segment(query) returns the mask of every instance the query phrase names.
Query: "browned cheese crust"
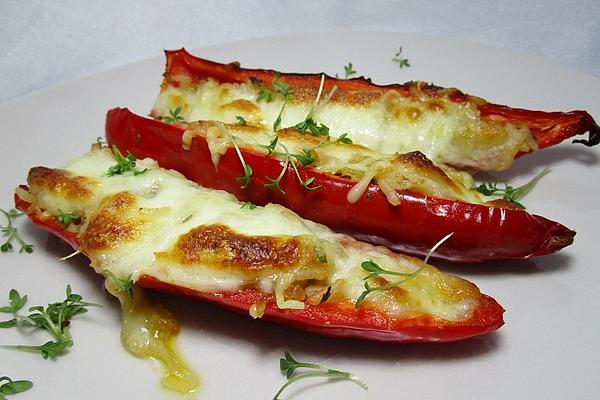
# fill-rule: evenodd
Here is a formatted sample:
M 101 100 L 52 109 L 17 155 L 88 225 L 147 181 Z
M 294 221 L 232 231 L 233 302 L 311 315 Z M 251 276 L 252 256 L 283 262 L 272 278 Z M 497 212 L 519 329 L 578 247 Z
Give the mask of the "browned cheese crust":
M 269 275 L 273 273 L 299 269 L 310 271 L 313 279 L 325 279 L 328 274 L 329 267 L 327 263 L 322 263 L 318 258 L 315 251 L 315 246 L 310 239 L 301 237 L 271 236 L 249 236 L 240 234 L 221 224 L 211 224 L 197 227 L 180 236 L 171 250 L 156 255 L 158 259 L 169 260 L 184 265 L 202 264 L 221 270 L 240 272 L 248 277 L 256 277 Z

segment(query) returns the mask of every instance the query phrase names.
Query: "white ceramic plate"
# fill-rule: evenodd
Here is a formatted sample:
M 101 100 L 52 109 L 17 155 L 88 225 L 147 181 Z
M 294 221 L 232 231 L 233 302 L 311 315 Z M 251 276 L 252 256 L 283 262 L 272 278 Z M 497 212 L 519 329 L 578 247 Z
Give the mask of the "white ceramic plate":
M 269 399 L 285 380 L 278 368 L 279 358 L 286 349 L 299 358 L 354 372 L 370 385 L 366 392 L 350 382 L 303 382 L 283 396 L 290 399 L 380 399 L 393 397 L 408 399 L 598 399 L 597 375 L 600 364 L 600 268 L 597 257 L 600 190 L 598 184 L 598 150 L 563 142 L 560 146 L 522 158 L 509 172 L 498 176 L 519 184 L 547 165 L 554 169 L 525 201 L 530 211 L 547 216 L 577 230 L 576 243 L 557 254 L 525 262 L 500 262 L 476 266 L 445 267 L 471 280 L 506 307 L 506 325 L 496 333 L 460 343 L 393 346 L 315 337 L 289 328 L 250 319 L 201 302 L 154 295 L 171 309 L 181 322 L 180 350 L 203 379 L 197 399 Z M 585 109 L 600 119 L 600 81 L 577 71 L 509 51 L 468 43 L 406 34 L 404 33 L 317 33 L 258 39 L 195 50 L 199 56 L 226 62 L 237 60 L 247 67 L 268 67 L 285 71 L 341 73 L 350 60 L 356 70 L 381 84 L 419 79 L 445 86 L 454 86 L 494 102 L 533 109 L 554 110 Z M 87 260 L 81 256 L 62 262 L 57 259 L 71 252 L 69 247 L 20 218 L 19 226 L 24 236 L 35 245 L 35 254 L 0 254 L 0 298 L 4 304 L 10 287 L 29 295 L 31 305 L 61 300 L 67 283 L 89 300 L 105 305 L 73 320 L 74 346 L 66 356 L 50 362 L 37 355 L 0 350 L 0 375 L 33 380 L 35 387 L 17 399 L 160 399 L 172 396 L 161 389 L 155 366 L 130 356 L 119 344 L 119 306 L 103 292 L 101 278 L 87 267 Z M 2 151 L 0 159 L 0 208 L 10 208 L 13 188 L 24 181 L 29 167 L 39 165 L 58 167 L 85 152 L 103 131 L 105 111 L 116 106 L 127 106 L 137 113 L 147 114 L 157 94 L 164 66 L 162 55 L 155 58 L 64 84 L 0 107 Z M 45 336 L 24 336 L 14 329 L 0 331 L 0 344 L 41 343 Z M 412 67 L 399 69 L 391 60 L 400 45 Z

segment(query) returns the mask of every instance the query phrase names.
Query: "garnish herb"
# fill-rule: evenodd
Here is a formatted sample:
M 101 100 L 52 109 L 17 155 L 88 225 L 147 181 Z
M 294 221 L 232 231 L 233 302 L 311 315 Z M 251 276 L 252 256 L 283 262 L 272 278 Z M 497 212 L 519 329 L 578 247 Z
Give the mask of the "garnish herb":
M 279 80 L 281 74 L 275 71 L 270 88 L 261 83 L 256 100 L 258 102 L 263 101 L 272 102 L 276 94 L 283 96 L 283 102 L 277 117 L 274 122 L 273 127 L 273 131 L 277 131 L 281 124 L 282 116 L 288 101 L 292 94 L 292 90 L 289 87 L 288 83 Z
M 219 123 L 218 126 L 222 131 L 228 135 L 232 143 L 240 161 L 244 170 L 244 177 L 237 177 L 235 181 L 242 183 L 241 189 L 247 189 L 252 182 L 252 178 L 253 171 L 251 166 L 245 162 L 242 154 L 236 141 L 236 137 L 229 132 L 223 125 Z
M 244 176 L 242 177 L 237 177 L 236 180 L 237 182 L 244 183 L 239 187 L 242 189 L 247 189 L 251 183 L 252 181 L 251 177 L 253 173 L 253 170 L 249 164 L 245 163 L 243 160 Z
M 267 155 L 269 155 L 273 153 L 274 152 L 278 142 L 278 138 L 276 135 L 271 141 L 269 145 L 257 145 L 257 146 L 265 149 L 268 151 Z
M 134 285 L 133 274 L 129 274 L 126 278 L 120 278 L 111 271 L 105 268 L 104 273 L 108 278 L 110 278 L 115 285 L 117 289 L 117 293 L 127 293 L 130 299 L 133 299 L 133 287 Z
M 352 144 L 353 142 L 351 138 L 349 138 L 347 133 L 345 133 L 341 135 L 333 142 L 335 143 Z
M 21 297 L 18 291 L 12 288 L 9 293 L 9 305 L 7 306 L 0 307 L 0 312 L 5 313 L 10 313 L 14 316 L 12 319 L 0 322 L 0 328 L 8 328 L 13 327 L 17 325 L 17 314 L 20 309 L 26 304 L 27 300 L 27 295 Z
M 347 79 L 351 76 L 356 74 L 358 72 L 354 70 L 351 62 L 350 62 L 346 65 L 344 65 L 344 77 L 343 79 Z M 339 77 L 338 73 L 336 73 L 335 76 L 336 79 L 342 79 L 342 78 Z
M 299 161 L 305 165 L 307 165 L 314 162 L 314 160 L 310 154 L 310 151 L 307 156 L 306 150 L 302 150 L 306 153 L 304 155 L 290 154 L 285 146 L 281 145 L 284 149 L 286 153 L 287 159 L 290 163 L 299 182 L 301 186 L 308 190 L 315 190 L 319 189 L 322 185 L 313 186 L 309 186 L 314 183 L 315 179 L 314 177 L 311 177 L 306 180 L 303 180 L 300 175 L 298 168 L 297 163 L 292 157 L 296 158 Z
M 237 119 L 236 125 L 243 126 L 247 125 L 247 121 L 243 117 L 238 115 L 237 117 L 236 115 L 236 121 Z
M 276 132 L 279 128 L 281 124 L 281 121 L 283 113 L 287 104 L 287 98 L 285 98 L 281 108 L 276 119 L 275 120 L 273 126 L 273 131 Z
M 314 103 L 304 120 L 293 126 L 298 132 L 305 133 L 309 133 L 315 136 L 324 137 L 326 141 L 330 141 L 329 128 L 323 124 L 319 124 L 314 120 L 314 116 L 320 107 L 319 103 L 324 86 L 325 76 L 322 75 L 318 92 Z M 338 88 L 334 86 L 323 103 L 325 104 L 329 101 L 337 89 Z
M 366 390 L 368 389 L 368 385 L 351 373 L 325 367 L 318 364 L 298 362 L 298 361 L 294 359 L 290 353 L 286 351 L 284 357 L 280 359 L 280 367 L 281 371 L 286 373 L 287 382 L 283 385 L 282 385 L 273 398 L 273 400 L 279 400 L 279 397 L 284 390 L 293 383 L 303 379 L 312 378 L 327 378 L 331 380 L 346 380 L 354 382 Z M 308 372 L 297 374 L 293 377 L 295 371 L 300 368 L 314 370 L 317 372 Z
M 132 170 L 134 175 L 139 175 L 144 173 L 148 171 L 148 169 L 140 170 L 135 168 L 137 159 L 132 153 L 128 152 L 126 158 L 115 145 L 112 146 L 113 157 L 117 164 L 109 168 L 106 174 L 108 176 L 120 175 Z
M 4 253 L 9 252 L 13 250 L 13 245 L 12 243 L 14 239 L 20 246 L 19 253 L 33 253 L 33 245 L 26 243 L 22 238 L 19 233 L 17 228 L 13 226 L 13 220 L 18 217 L 22 216 L 23 214 L 14 209 L 7 211 L 0 209 L 0 211 L 5 217 L 7 221 L 7 226 L 0 226 L 0 231 L 6 239 L 6 241 L 0 245 L 0 251 Z
M 272 82 L 272 86 L 276 93 L 280 94 L 283 97 L 287 99 L 288 98 L 292 95 L 292 91 L 289 88 L 289 86 L 287 82 L 283 82 L 279 81 L 280 76 L 280 72 L 275 72 Z
M 249 202 L 245 202 L 241 205 L 240 209 L 247 209 L 252 210 L 256 209 L 256 205 L 253 203 Z
M 545 168 L 528 182 L 522 186 L 514 187 L 504 183 L 505 188 L 497 188 L 498 182 L 485 182 L 474 188 L 473 189 L 487 196 L 497 196 L 510 202 L 521 209 L 525 209 L 525 206 L 518 201 L 526 196 L 535 186 L 539 180 L 552 171 L 548 168 Z
M 25 316 L 17 314 L 18 310 L 24 306 L 26 302 L 27 296 L 21 297 L 17 291 L 13 289 L 9 294 L 9 306 L 2 307 L 0 311 L 13 313 L 14 319 L 14 323 L 10 323 L 8 327 L 15 326 L 37 328 L 48 332 L 54 340 L 50 340 L 39 346 L 19 345 L 9 346 L 5 345 L 1 346 L 9 349 L 40 353 L 44 359 L 54 358 L 61 354 L 74 344 L 69 329 L 71 319 L 75 316 L 87 312 L 89 307 L 100 307 L 100 305 L 83 301 L 82 296 L 73 293 L 69 284 L 66 288 L 66 296 L 65 300 L 47 305 L 47 307 L 39 306 L 30 307 L 28 310 L 30 314 Z
M 349 62 L 347 66 L 346 64 L 344 67 L 344 78 L 346 79 L 353 75 L 354 75 L 358 72 L 354 70 L 351 62 Z
M 261 83 L 259 89 L 258 94 L 256 100 L 258 102 L 264 101 L 268 102 L 272 102 L 276 93 L 276 83 L 279 83 L 278 80 L 280 76 L 280 72 L 275 72 L 272 81 L 272 87 L 269 87 Z
M 265 183 L 264 186 L 271 189 L 278 189 L 283 195 L 286 192 L 280 187 L 280 183 L 285 174 L 289 165 L 291 165 L 300 185 L 301 185 L 308 190 L 316 190 L 320 188 L 320 185 L 315 186 L 311 186 L 314 182 L 316 178 L 311 177 L 306 180 L 303 180 L 299 172 L 297 164 L 299 162 L 304 165 L 308 165 L 315 162 L 314 161 L 311 150 L 303 150 L 303 154 L 292 154 L 288 151 L 287 147 L 280 143 L 279 145 L 284 151 L 284 153 L 274 152 L 276 154 L 284 157 L 284 164 L 280 173 L 276 178 L 266 177 L 271 183 Z
M 64 213 L 59 209 L 60 214 L 55 218 L 56 222 L 61 224 L 66 228 L 67 228 L 73 223 L 77 224 L 81 221 L 81 217 L 74 213 Z
M 183 120 L 183 117 L 179 114 L 182 112 L 182 108 L 183 107 L 179 106 L 174 109 L 176 110 L 169 110 L 169 115 L 164 117 L 163 116 L 163 121 L 170 124 L 179 122 Z
M 317 258 L 321 263 L 327 263 L 327 258 L 325 253 L 323 249 L 319 246 L 315 246 L 314 250 Z
M 33 382 L 26 380 L 13 380 L 7 376 L 2 376 L 0 379 L 0 400 L 4 400 L 8 399 L 4 396 L 8 395 L 20 393 L 27 391 L 33 387 Z
M 366 288 L 357 299 L 355 305 L 358 309 L 366 297 L 371 293 L 377 291 L 381 291 L 391 289 L 400 285 L 417 276 L 421 272 L 425 265 L 424 264 L 413 272 L 405 273 L 382 269 L 378 264 L 371 260 L 361 262 L 361 267 L 366 271 L 371 273 L 366 277 L 362 279 L 365 280 L 364 288 Z M 405 278 L 380 286 L 373 286 L 369 285 L 368 279 L 375 277 L 381 275 L 386 275 L 401 276 Z
M 309 165 L 314 163 L 315 161 L 312 154 L 312 150 L 307 149 L 303 149 L 303 154 L 291 154 L 292 158 L 293 157 L 299 162 L 304 165 Z
M 399 68 L 407 67 L 411 67 L 410 66 L 409 60 L 403 57 L 402 56 L 401 54 L 403 49 L 402 48 L 400 45 L 399 50 L 395 55 L 395 57 L 391 60 L 393 61 L 399 64 Z
M 280 187 L 280 182 L 285 174 L 285 173 L 290 162 L 290 158 L 286 157 L 282 168 L 279 175 L 276 178 L 272 178 L 267 176 L 265 178 L 271 182 L 269 183 L 265 183 L 264 186 L 268 188 L 273 190 L 275 189 L 279 190 L 282 194 L 286 194 L 284 190 Z
M 387 270 L 380 267 L 377 263 L 372 260 L 364 261 L 361 264 L 362 269 L 370 273 L 362 279 L 365 281 L 364 287 L 366 289 L 360 294 L 355 303 L 355 307 L 359 308 L 362 303 L 369 294 L 373 292 L 391 289 L 397 287 L 414 278 L 424 269 L 430 257 L 440 245 L 444 243 L 454 233 L 450 233 L 443 238 L 434 245 L 426 256 L 422 265 L 414 271 L 409 273 Z M 403 278 L 380 286 L 371 286 L 367 280 L 371 279 L 381 275 L 399 276 Z
M 316 123 L 310 111 L 306 118 L 301 122 L 293 126 L 298 132 L 303 133 L 310 133 L 315 136 L 325 137 L 328 142 L 330 140 L 329 129 L 326 125 Z

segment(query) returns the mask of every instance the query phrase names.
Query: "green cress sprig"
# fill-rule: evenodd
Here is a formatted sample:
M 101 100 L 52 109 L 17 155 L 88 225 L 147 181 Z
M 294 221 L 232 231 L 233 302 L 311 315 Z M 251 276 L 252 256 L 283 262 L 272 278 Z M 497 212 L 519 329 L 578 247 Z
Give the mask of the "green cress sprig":
M 435 244 L 428 253 L 420 267 L 414 271 L 408 273 L 388 270 L 381 268 L 377 263 L 372 260 L 363 261 L 361 264 L 362 269 L 370 273 L 362 279 L 365 281 L 364 286 L 365 290 L 360 294 L 355 303 L 355 307 L 359 308 L 367 296 L 372 293 L 378 291 L 385 291 L 397 287 L 419 275 L 425 267 L 429 259 L 438 247 L 453 235 L 451 232 Z M 385 285 L 377 286 L 371 286 L 368 281 L 371 279 L 382 275 L 399 276 L 403 278 Z
M 237 117 L 236 115 L 236 121 L 237 119 L 236 125 L 241 126 L 246 126 L 247 124 L 247 122 L 244 117 L 238 115 Z
M 113 282 L 116 287 L 116 294 L 121 293 L 127 293 L 130 299 L 133 299 L 133 287 L 134 285 L 133 274 L 129 274 L 126 278 L 120 278 L 111 271 L 105 268 L 104 272 L 105 276 Z
M 6 395 L 18 394 L 27 391 L 33 387 L 33 382 L 26 380 L 13 380 L 7 376 L 2 376 L 0 379 L 0 400 L 7 400 Z
M 319 124 L 314 120 L 314 116 L 322 105 L 319 104 L 324 86 L 325 78 L 322 74 L 320 84 L 315 101 L 311 107 L 304 120 L 303 120 L 292 127 L 301 133 L 309 133 L 318 137 L 323 137 L 325 141 L 329 142 L 330 140 L 329 128 L 323 124 Z M 325 105 L 333 95 L 337 89 L 335 85 L 328 95 L 327 98 L 324 102 Z
M 254 203 L 250 202 L 244 202 L 240 207 L 240 209 L 245 209 L 252 210 L 256 209 L 257 206 Z
M 280 367 L 281 371 L 286 373 L 287 382 L 283 385 L 282 385 L 273 398 L 273 400 L 279 400 L 279 397 L 284 390 L 293 383 L 303 379 L 312 378 L 327 378 L 331 380 L 346 380 L 354 382 L 364 389 L 368 390 L 368 385 L 351 373 L 329 368 L 313 363 L 305 363 L 296 361 L 290 353 L 286 351 L 284 357 L 280 359 Z M 314 370 L 317 372 L 307 372 L 294 375 L 295 371 L 300 368 Z
M 140 170 L 135 168 L 137 159 L 132 153 L 128 152 L 127 156 L 123 156 L 123 155 L 115 145 L 113 145 L 112 148 L 113 157 L 117 164 L 110 167 L 106 173 L 106 176 L 122 175 L 126 172 L 133 171 L 133 174 L 137 176 L 144 173 L 148 171 L 148 169 Z
M 0 209 L 0 211 L 5 217 L 7 221 L 7 226 L 0 226 L 0 231 L 6 239 L 6 241 L 0 245 L 0 251 L 4 253 L 9 252 L 13 250 L 13 245 L 12 243 L 14 239 L 20 246 L 19 253 L 33 253 L 33 245 L 26 243 L 22 238 L 19 233 L 17 228 L 13 226 L 13 221 L 17 218 L 23 215 L 23 214 L 14 209 L 7 211 Z
M 504 183 L 505 188 L 497 188 L 498 182 L 494 181 L 489 182 L 485 182 L 474 188 L 473 189 L 487 196 L 497 196 L 508 201 L 521 209 L 525 209 L 525 206 L 518 201 L 526 196 L 535 186 L 541 178 L 550 173 L 552 169 L 545 168 L 525 184 L 517 187 L 514 187 Z
M 279 146 L 285 151 L 282 153 L 270 149 L 271 153 L 284 157 L 284 163 L 279 175 L 275 178 L 267 177 L 265 178 L 271 182 L 263 185 L 270 189 L 278 189 L 283 195 L 286 192 L 280 187 L 280 183 L 285 174 L 290 164 L 300 185 L 309 190 L 316 190 L 320 188 L 320 185 L 314 186 L 309 186 L 314 183 L 315 179 L 313 176 L 305 180 L 301 178 L 298 168 L 298 162 L 304 165 L 309 165 L 315 162 L 314 161 L 311 150 L 303 150 L 303 154 L 294 154 L 290 153 L 286 146 L 280 143 Z M 270 143 L 273 144 L 273 148 L 279 143 L 275 140 Z
M 183 107 L 179 106 L 174 109 L 176 110 L 169 110 L 169 115 L 162 118 L 163 121 L 170 124 L 179 122 L 183 120 L 184 118 L 179 114 L 182 112 L 182 108 Z
M 269 155 L 270 155 L 275 152 L 275 149 L 278 143 L 278 137 L 276 136 L 270 141 L 269 145 L 261 145 L 259 144 L 255 146 L 266 149 L 268 153 L 266 154 Z
M 344 79 L 348 79 L 351 76 L 356 74 L 358 72 L 352 68 L 354 67 L 350 61 L 347 66 L 346 64 L 344 67 Z
M 61 224 L 66 228 L 68 228 L 72 223 L 79 224 L 81 221 L 81 217 L 78 215 L 74 213 L 65 213 L 63 212 L 59 209 L 60 214 L 56 216 L 55 221 L 60 224 Z
M 353 69 L 353 67 L 352 62 L 350 62 L 346 65 L 344 65 L 344 78 L 340 78 L 337 72 L 335 75 L 335 78 L 338 79 L 347 79 L 351 76 L 356 74 L 358 72 L 357 71 Z
M 280 81 L 279 79 L 281 75 L 279 72 L 275 72 L 273 76 L 270 88 L 261 83 L 256 100 L 258 102 L 264 101 L 268 102 L 272 102 L 277 94 L 283 97 L 283 102 L 277 117 L 274 122 L 273 127 L 273 131 L 277 131 L 281 124 L 281 120 L 288 101 L 293 93 L 287 82 Z
M 236 181 L 242 183 L 241 189 L 247 189 L 252 182 L 253 168 L 248 164 L 247 164 L 244 158 L 236 141 L 237 138 L 226 129 L 221 123 L 217 123 L 218 128 L 223 132 L 227 134 L 232 144 L 241 163 L 244 170 L 244 176 L 235 178 Z
M 330 139 L 329 127 L 323 124 L 319 124 L 314 121 L 312 113 L 315 112 L 311 110 L 305 119 L 299 123 L 293 126 L 298 132 L 303 133 L 309 133 L 315 136 L 324 137 L 326 141 L 329 141 Z
M 7 306 L 0 307 L 0 313 L 10 313 L 14 316 L 11 320 L 0 321 L 0 328 L 8 328 L 16 326 L 18 321 L 17 316 L 18 311 L 26 304 L 27 300 L 27 295 L 21 297 L 18 291 L 12 288 L 9 292 L 9 305 Z
M 400 69 L 401 68 L 405 67 L 409 67 L 411 66 L 409 60 L 401 55 L 403 50 L 402 46 L 400 46 L 398 51 L 395 55 L 392 61 L 398 63 Z
M 315 163 L 313 151 L 326 143 L 321 143 L 310 149 L 303 149 L 301 154 L 291 154 L 283 144 L 278 142 L 278 137 L 275 135 L 268 145 L 254 144 L 253 146 L 267 150 L 267 155 L 275 154 L 283 158 L 284 162 L 281 170 L 277 177 L 265 177 L 269 182 L 264 184 L 265 187 L 279 190 L 282 194 L 286 194 L 280 184 L 289 165 L 291 165 L 299 183 L 308 190 L 320 189 L 321 185 L 311 186 L 315 180 L 314 176 L 303 181 L 298 170 L 298 163 L 306 166 Z M 256 101 L 272 102 L 276 95 L 283 96 L 284 102 L 273 127 L 275 132 L 281 124 L 281 118 L 288 100 L 292 94 L 288 84 L 279 80 L 280 74 L 276 71 L 270 88 L 261 83 Z M 311 108 L 305 119 L 292 127 L 301 133 L 310 133 L 314 135 L 323 137 L 330 143 L 329 128 L 322 124 L 317 124 L 313 118 L 318 106 L 324 83 L 323 75 L 315 103 Z M 240 188 L 244 189 L 249 186 L 253 171 L 250 165 L 245 162 L 233 135 L 223 127 L 221 128 L 227 132 L 245 171 L 245 176 L 235 179 L 245 184 Z M 353 144 L 346 132 L 332 143 Z M 243 117 L 235 116 L 238 121 L 237 125 L 245 125 L 246 121 Z M 282 148 L 283 152 L 276 151 L 277 146 Z M 330 92 L 329 97 L 335 92 L 335 88 Z
M 352 144 L 354 144 L 353 143 L 352 139 L 348 137 L 348 133 L 345 133 L 341 135 L 332 143 Z
M 9 293 L 9 305 L 1 308 L 0 312 L 11 313 L 14 317 L 10 320 L 4 321 L 0 327 L 4 328 L 19 327 L 29 327 L 47 331 L 53 338 L 40 346 L 18 345 L 2 345 L 3 348 L 37 353 L 41 354 L 44 359 L 55 358 L 63 353 L 74 344 L 69 329 L 72 317 L 87 312 L 89 307 L 102 307 L 94 303 L 84 302 L 81 296 L 72 292 L 70 285 L 66 286 L 66 297 L 63 301 L 49 304 L 45 307 L 41 306 L 33 306 L 28 309 L 29 314 L 25 316 L 17 314 L 19 310 L 24 306 L 27 300 L 27 296 L 21 297 L 14 288 Z

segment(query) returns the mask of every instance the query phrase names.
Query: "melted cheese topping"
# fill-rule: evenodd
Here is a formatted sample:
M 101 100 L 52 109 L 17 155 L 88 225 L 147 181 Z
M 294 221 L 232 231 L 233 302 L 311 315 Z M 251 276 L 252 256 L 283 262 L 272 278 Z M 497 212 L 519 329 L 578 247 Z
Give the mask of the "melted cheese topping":
M 58 211 L 79 213 L 83 221 L 77 226 L 82 251 L 91 259 L 91 266 L 101 273 L 107 269 L 117 276 L 150 276 L 167 283 L 205 292 L 237 291 L 243 288 L 255 288 L 275 300 L 280 308 L 302 308 L 307 304 L 317 304 L 324 299 L 325 290 L 329 292 L 326 301 L 354 303 L 364 290 L 366 272 L 360 267 L 363 261 L 372 260 L 385 269 L 407 273 L 413 272 L 425 264 L 421 260 L 393 253 L 384 248 L 361 243 L 345 235 L 337 234 L 322 225 L 303 219 L 281 206 L 271 204 L 253 209 L 241 208 L 242 204 L 227 192 L 205 189 L 187 180 L 177 172 L 161 169 L 150 159 L 138 161 L 138 167 L 149 169 L 146 173 L 136 176 L 131 172 L 109 177 L 104 173 L 115 163 L 109 150 L 96 148 L 91 152 L 72 162 L 63 170 L 45 170 L 46 180 L 29 179 L 29 193 L 34 210 L 53 219 Z M 395 317 L 427 315 L 448 320 L 461 320 L 469 317 L 478 303 L 480 293 L 474 285 L 457 277 L 445 274 L 426 264 L 420 274 L 395 289 L 380 291 L 367 296 L 363 306 L 376 307 Z M 75 199 L 65 195 L 66 191 L 46 184 L 56 174 L 64 175 L 90 189 L 91 194 Z M 380 276 L 372 284 L 380 285 L 395 281 L 389 276 Z M 252 312 L 256 317 L 262 314 L 258 304 Z
M 389 154 L 419 151 L 437 164 L 472 170 L 501 170 L 509 168 L 516 154 L 537 149 L 537 143 L 526 126 L 514 126 L 505 122 L 481 118 L 475 97 L 465 101 L 454 101 L 449 98 L 453 90 L 426 90 L 428 86 L 420 81 L 410 86 L 409 94 L 403 94 L 394 89 L 382 92 L 368 91 L 352 92 L 337 90 L 332 97 L 315 115 L 315 120 L 329 127 L 332 136 L 337 137 L 345 133 L 356 143 L 365 146 L 374 151 Z M 187 121 L 215 120 L 227 123 L 236 123 L 236 116 L 242 116 L 252 125 L 270 128 L 280 112 L 283 101 L 281 96 L 275 95 L 273 101 L 256 101 L 260 84 L 249 81 L 240 84 L 220 83 L 211 78 L 192 83 L 191 79 L 185 76 L 168 76 L 152 110 L 152 115 L 156 117 L 169 116 L 169 111 L 182 106 L 181 116 Z M 281 127 L 290 127 L 304 120 L 313 104 L 318 91 L 316 87 L 295 88 L 282 116 Z
M 474 181 L 468 173 L 437 167 L 418 151 L 399 155 L 390 155 L 371 150 L 361 145 L 349 144 L 333 141 L 321 141 L 312 135 L 300 133 L 294 129 L 282 129 L 275 134 L 263 128 L 248 125 L 242 126 L 211 121 L 199 121 L 191 123 L 179 123 L 185 130 L 182 139 L 183 149 L 190 149 L 192 139 L 197 136 L 205 137 L 214 165 L 218 170 L 220 156 L 235 145 L 239 148 L 261 153 L 284 160 L 288 151 L 291 161 L 296 162 L 293 155 L 304 155 L 307 151 L 314 160 L 309 166 L 320 172 L 350 178 L 357 181 L 356 186 L 349 192 L 347 200 L 351 203 L 358 201 L 373 180 L 378 184 L 391 204 L 398 205 L 401 200 L 397 192 L 409 190 L 426 195 L 453 200 L 481 204 L 489 202 L 491 198 L 471 189 L 474 185 Z M 277 144 L 270 150 L 265 149 L 277 136 Z
M 194 371 L 188 367 L 176 348 L 175 340 L 179 332 L 179 325 L 170 312 L 160 305 L 156 305 L 147 300 L 140 289 L 134 287 L 134 294 L 132 298 L 123 292 L 118 295 L 122 308 L 122 322 L 121 341 L 126 350 L 137 357 L 145 359 L 150 358 L 158 361 L 162 364 L 164 371 L 161 384 L 164 388 L 181 393 L 190 393 L 196 391 L 200 384 L 200 379 Z

